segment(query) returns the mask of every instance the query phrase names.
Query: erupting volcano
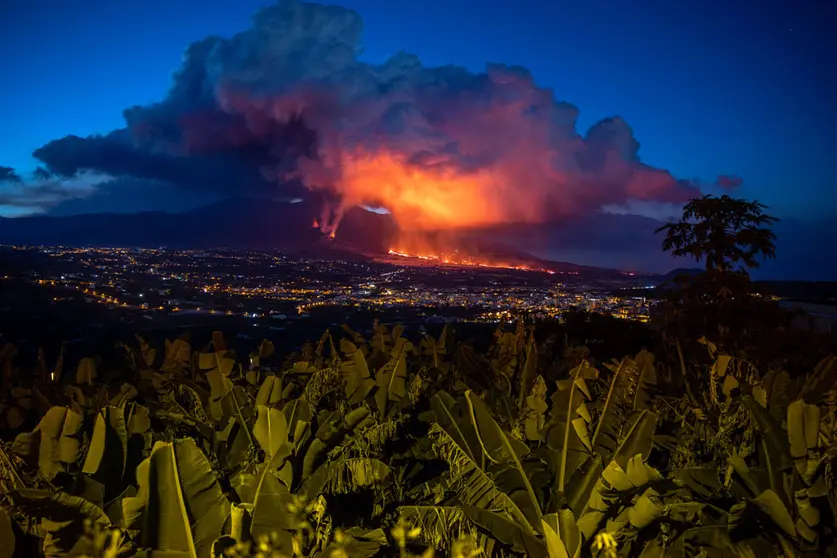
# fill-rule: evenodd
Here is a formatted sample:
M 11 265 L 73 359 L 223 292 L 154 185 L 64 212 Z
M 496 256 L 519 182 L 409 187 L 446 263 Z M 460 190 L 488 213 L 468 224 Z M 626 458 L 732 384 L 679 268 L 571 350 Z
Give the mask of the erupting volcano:
M 147 179 L 186 183 L 193 187 L 237 190 L 312 202 L 323 207 L 313 226 L 334 239 L 347 212 L 357 207 L 380 207 L 390 213 L 395 233 L 379 246 L 381 252 L 413 254 L 469 264 L 517 266 L 515 262 L 488 253 L 472 240 L 481 230 L 521 224 L 534 225 L 556 222 L 638 202 L 681 204 L 698 193 L 697 188 L 639 160 L 639 145 L 629 125 L 620 117 L 605 118 L 581 134 L 576 128 L 578 109 L 543 86 L 523 67 L 489 63 L 480 73 L 454 66 L 426 67 L 417 57 L 401 51 L 379 65 L 360 61 L 362 22 L 358 14 L 346 8 L 285 0 L 257 12 L 251 28 L 230 38 L 210 37 L 189 46 L 166 100 L 125 110 L 126 128 L 101 136 L 61 138 L 35 152 L 53 173 L 67 177 L 91 168 L 118 177 L 148 169 Z

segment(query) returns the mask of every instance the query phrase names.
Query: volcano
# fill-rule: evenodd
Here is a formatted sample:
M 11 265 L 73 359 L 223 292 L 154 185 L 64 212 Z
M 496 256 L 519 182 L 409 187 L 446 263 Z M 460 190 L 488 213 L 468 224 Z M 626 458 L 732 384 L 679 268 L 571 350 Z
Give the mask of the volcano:
M 362 259 L 404 265 L 436 265 L 508 268 L 565 274 L 614 274 L 620 272 L 568 263 L 543 260 L 504 244 L 485 240 L 479 231 L 431 232 L 421 235 L 403 235 L 390 215 L 355 207 L 346 212 L 338 229 L 330 236 L 315 226 L 321 207 L 314 202 L 242 198 L 230 198 L 182 213 L 150 212 L 127 214 L 106 213 L 65 216 L 44 215 L 14 218 L 0 218 L 0 244 L 126 247 L 277 249 L 291 254 L 322 259 Z

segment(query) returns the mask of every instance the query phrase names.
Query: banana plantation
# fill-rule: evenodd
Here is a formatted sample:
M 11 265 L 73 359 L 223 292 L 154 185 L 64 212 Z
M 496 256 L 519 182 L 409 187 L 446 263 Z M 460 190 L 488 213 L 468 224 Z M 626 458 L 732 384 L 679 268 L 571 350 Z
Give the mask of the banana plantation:
M 487 352 L 457 338 L 452 328 L 412 338 L 400 327 L 376 324 L 366 337 L 349 328 L 328 332 L 281 360 L 267 340 L 250 355 L 234 354 L 220 332 L 201 348 L 179 338 L 154 348 L 141 337 L 123 346 L 125 359 L 116 375 L 93 356 L 77 362 L 47 362 L 42 352 L 35 370 L 19 368 L 12 344 L 1 347 L 3 400 L 0 404 L 0 558 L 46 556 L 205 558 L 218 557 L 529 556 L 538 558 L 597 557 L 750 557 L 837 556 L 834 457 L 837 453 L 837 359 L 829 357 L 801 378 L 781 370 L 761 370 L 702 339 L 703 360 L 664 362 L 645 350 L 618 360 L 598 363 L 584 348 L 537 340 L 530 325 L 497 330 Z M 702 389 L 680 390 L 684 374 Z

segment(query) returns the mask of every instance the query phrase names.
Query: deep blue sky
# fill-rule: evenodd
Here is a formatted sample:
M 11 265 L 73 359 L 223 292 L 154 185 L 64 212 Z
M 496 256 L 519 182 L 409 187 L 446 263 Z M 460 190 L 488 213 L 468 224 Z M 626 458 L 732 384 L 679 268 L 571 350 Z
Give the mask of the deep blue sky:
M 713 179 L 717 173 L 739 174 L 746 180 L 740 194 L 762 199 L 780 213 L 802 217 L 827 215 L 835 209 L 837 177 L 837 47 L 837 7 L 827 0 L 737 1 L 660 1 L 644 0 L 563 2 L 528 0 L 516 2 L 453 0 L 342 0 L 339 4 L 358 10 L 365 22 L 365 58 L 375 62 L 400 49 L 418 54 L 426 65 L 454 63 L 479 71 L 487 61 L 514 63 L 530 68 L 538 81 L 580 108 L 580 129 L 614 113 L 626 117 L 642 145 L 642 159 L 684 178 Z M 64 134 L 86 135 L 121 127 L 121 109 L 162 99 L 186 45 L 209 34 L 230 35 L 246 27 L 260 1 L 154 0 L 117 2 L 102 0 L 31 0 L 27 2 L 4 2 L 0 11 L 4 85 L 0 88 L 0 163 L 24 170 L 32 168 L 31 150 Z
M 739 194 L 761 199 L 781 215 L 821 218 L 835 210 L 837 178 L 837 7 L 827 0 L 737 1 L 662 1 L 644 0 L 563 2 L 532 0 L 515 2 L 456 0 L 343 0 L 337 3 L 358 10 L 365 22 L 365 59 L 378 62 L 399 49 L 418 54 L 426 65 L 455 64 L 479 71 L 488 60 L 528 66 L 541 84 L 554 88 L 556 97 L 578 105 L 581 130 L 603 117 L 617 114 L 627 118 L 640 142 L 642 159 L 684 178 L 714 179 L 716 174 L 739 174 L 746 181 Z M 244 28 L 262 1 L 154 0 L 113 2 L 109 0 L 31 0 L 27 2 L 4 2 L 0 11 L 4 85 L 0 89 L 0 163 L 26 171 L 34 166 L 30 151 L 56 137 L 104 132 L 122 126 L 121 111 L 127 106 L 152 102 L 163 98 L 186 45 L 209 34 L 230 35 Z
M 363 59 L 378 63 L 399 49 L 417 54 L 426 65 L 456 64 L 478 71 L 490 60 L 529 67 L 540 85 L 553 88 L 556 97 L 580 107 L 579 131 L 604 117 L 620 114 L 633 127 L 643 160 L 683 178 L 713 181 L 718 174 L 739 174 L 745 181 L 736 194 L 765 202 L 778 216 L 817 220 L 837 213 L 837 6 L 832 0 L 733 1 L 595 0 L 560 2 L 552 0 L 484 0 L 342 0 L 336 3 L 359 11 L 365 23 Z M 3 2 L 0 11 L 3 84 L 0 88 L 0 162 L 25 174 L 35 167 L 32 150 L 62 135 L 103 133 L 123 126 L 122 109 L 163 99 L 187 44 L 211 34 L 228 36 L 247 27 L 251 14 L 266 1 L 154 0 L 30 0 L 26 2 Z

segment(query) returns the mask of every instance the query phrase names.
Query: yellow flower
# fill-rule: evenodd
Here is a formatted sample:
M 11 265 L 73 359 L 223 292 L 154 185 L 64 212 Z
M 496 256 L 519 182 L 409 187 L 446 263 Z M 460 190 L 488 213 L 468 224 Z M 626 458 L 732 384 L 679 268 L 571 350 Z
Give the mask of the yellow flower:
M 615 558 L 616 555 L 617 543 L 616 539 L 610 534 L 605 532 L 601 532 L 596 535 L 593 544 L 593 548 L 603 553 L 603 555 L 611 558 Z

